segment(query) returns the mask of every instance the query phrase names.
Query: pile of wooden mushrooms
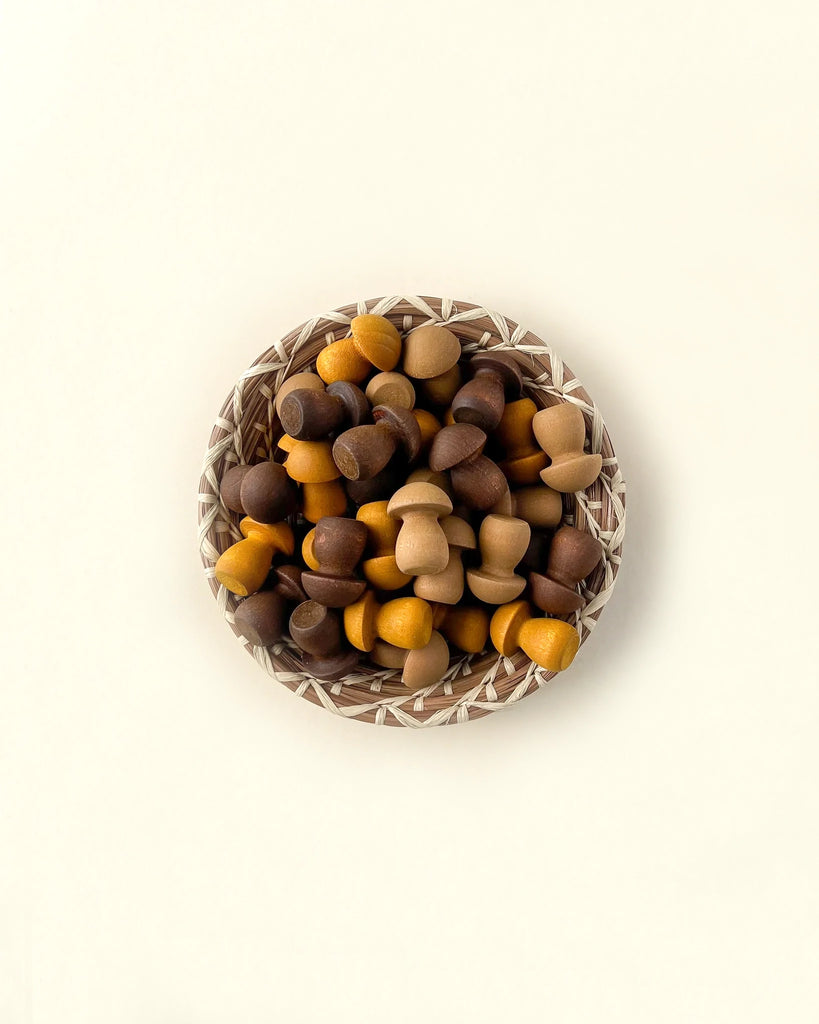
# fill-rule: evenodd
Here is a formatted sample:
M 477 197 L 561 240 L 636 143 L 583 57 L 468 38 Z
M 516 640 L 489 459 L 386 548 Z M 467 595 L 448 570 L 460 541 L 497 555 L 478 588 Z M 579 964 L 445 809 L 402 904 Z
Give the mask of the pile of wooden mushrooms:
M 493 645 L 506 657 L 520 649 L 538 665 L 555 672 L 569 667 L 580 643 L 577 631 L 566 619 L 585 605 L 578 585 L 600 563 L 600 542 L 563 522 L 563 495 L 588 488 L 601 471 L 601 455 L 584 452 L 585 426 L 581 410 L 568 402 L 540 410 L 523 394 L 522 372 L 513 352 L 490 348 L 464 360 L 459 339 L 444 326 L 421 326 L 402 337 L 390 320 L 366 313 L 351 320 L 351 336 L 327 345 L 316 359 L 316 370 L 288 377 L 276 394 L 275 407 L 283 432 L 272 460 L 232 467 L 224 474 L 219 495 L 226 508 L 239 515 L 243 539 L 229 547 L 215 563 L 216 580 L 241 599 L 234 623 L 250 644 L 270 646 L 288 636 L 300 648 L 305 671 L 322 680 L 338 680 L 355 671 L 362 656 L 379 666 L 401 670 L 403 683 L 412 690 L 437 683 L 450 665 L 450 647 L 474 655 Z

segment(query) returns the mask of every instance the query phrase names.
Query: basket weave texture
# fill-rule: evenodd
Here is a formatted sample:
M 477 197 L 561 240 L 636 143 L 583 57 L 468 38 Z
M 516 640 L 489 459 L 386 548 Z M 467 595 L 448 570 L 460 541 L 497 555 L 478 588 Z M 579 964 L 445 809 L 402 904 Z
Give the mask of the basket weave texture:
M 587 431 L 587 449 L 604 457 L 600 478 L 584 491 L 564 496 L 564 520 L 600 539 L 604 558 L 584 584 L 585 608 L 569 618 L 585 643 L 610 596 L 620 563 L 625 526 L 625 485 L 601 414 L 579 381 L 548 345 L 506 317 L 471 303 L 428 297 L 392 296 L 359 302 L 311 319 L 265 351 L 241 376 L 223 406 L 213 428 L 204 461 L 199 494 L 199 544 L 206 575 L 218 605 L 236 635 L 261 666 L 292 691 L 340 716 L 378 724 L 423 727 L 463 722 L 515 704 L 554 677 L 519 652 L 510 659 L 493 653 L 455 657 L 441 682 L 413 693 L 401 684 L 399 672 L 362 665 L 360 671 L 339 682 L 319 681 L 303 671 L 299 650 L 288 640 L 267 648 L 249 646 L 234 627 L 234 613 L 238 600 L 214 578 L 214 565 L 221 552 L 240 538 L 236 517 L 219 501 L 219 485 L 223 474 L 235 464 L 254 463 L 271 457 L 282 431 L 273 411 L 276 391 L 286 377 L 311 367 L 323 346 L 348 335 L 352 317 L 368 312 L 386 316 L 402 333 L 424 324 L 444 324 L 459 337 L 465 354 L 488 348 L 514 350 L 524 375 L 526 393 L 540 408 L 569 401 L 583 410 Z

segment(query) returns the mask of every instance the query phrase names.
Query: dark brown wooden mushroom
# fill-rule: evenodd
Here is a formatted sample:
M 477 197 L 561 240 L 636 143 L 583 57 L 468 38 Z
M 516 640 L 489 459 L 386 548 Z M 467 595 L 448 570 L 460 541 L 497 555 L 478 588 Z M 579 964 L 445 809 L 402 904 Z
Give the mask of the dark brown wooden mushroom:
M 493 349 L 473 356 L 470 362 L 474 377 L 459 389 L 452 401 L 452 414 L 456 423 L 471 423 L 487 433 L 496 429 L 501 421 L 507 398 L 520 398 L 523 379 L 519 365 L 512 354 Z
M 494 506 L 507 491 L 507 482 L 498 466 L 482 454 L 487 435 L 478 427 L 468 423 L 457 423 L 443 428 L 434 438 L 430 452 L 429 461 L 430 468 L 438 473 L 449 469 L 453 492 L 458 499 L 470 508 L 485 510 Z
M 268 461 L 255 464 L 242 478 L 240 493 L 241 502 L 247 515 L 251 516 L 255 521 L 263 523 L 277 523 L 295 510 L 297 502 L 297 492 L 283 466 L 275 462 Z M 308 394 L 315 394 L 319 392 L 304 392 Z
M 240 492 L 242 480 L 252 467 L 248 465 L 236 465 L 227 471 L 222 478 L 220 486 L 220 497 L 223 504 L 230 510 L 242 514 L 246 514 L 241 502 Z
M 589 534 L 570 526 L 563 526 L 557 531 L 552 539 L 548 562 L 545 573 L 530 572 L 529 582 L 532 601 L 537 607 L 551 615 L 567 615 L 584 607 L 586 602 L 576 589 L 578 583 L 592 572 L 602 558 L 602 549 L 599 541 Z
M 248 597 L 239 604 L 235 612 L 234 619 L 236 627 L 253 646 L 269 646 L 282 638 L 284 632 L 287 606 L 284 596 L 275 590 L 258 592 Z
M 411 411 L 404 408 L 389 406 L 376 406 L 373 410 L 374 424 L 354 427 L 341 434 L 333 444 L 333 457 L 339 470 L 348 480 L 364 480 L 372 478 L 385 467 L 400 444 L 409 462 L 413 462 L 418 456 L 421 446 L 421 437 L 419 425 Z
M 301 584 L 310 598 L 328 607 L 339 608 L 353 603 L 363 594 L 366 583 L 354 575 L 354 570 L 363 555 L 369 532 L 363 522 L 341 517 L 325 517 L 317 522 L 313 549 L 320 568 L 302 573 Z
M 282 425 L 287 433 L 298 440 L 311 441 L 324 440 L 340 429 L 360 425 L 366 421 L 370 412 L 370 404 L 362 391 L 355 385 L 346 381 L 339 381 L 329 385 L 325 390 L 314 390 L 302 389 L 291 391 L 282 401 L 279 414 Z
M 311 599 L 297 606 L 290 618 L 289 627 L 291 638 L 304 653 L 303 662 L 305 670 L 320 679 L 331 680 L 339 679 L 353 671 L 358 662 L 358 652 L 342 645 L 343 632 L 340 619 L 337 613 Z

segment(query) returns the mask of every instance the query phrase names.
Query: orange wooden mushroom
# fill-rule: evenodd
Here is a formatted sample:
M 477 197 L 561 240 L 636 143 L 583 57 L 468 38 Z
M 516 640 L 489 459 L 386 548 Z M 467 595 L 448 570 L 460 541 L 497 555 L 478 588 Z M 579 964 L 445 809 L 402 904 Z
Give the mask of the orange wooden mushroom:
M 322 350 L 316 360 L 316 368 L 320 377 L 327 383 L 344 380 L 357 384 L 363 382 L 374 366 L 381 371 L 391 371 L 397 365 L 401 352 L 401 337 L 396 327 L 386 318 L 373 314 L 364 314 L 353 318 L 350 325 L 352 337 L 335 341 Z
M 240 529 L 245 539 L 232 545 L 217 560 L 214 571 L 216 579 L 231 592 L 244 598 L 260 589 L 268 574 L 274 555 L 279 552 L 292 555 L 295 543 L 292 530 L 287 523 L 267 524 L 259 523 L 246 516 L 240 523 Z
M 394 646 L 407 650 L 416 650 L 424 647 L 430 642 L 432 630 L 432 609 L 428 603 L 416 597 L 397 598 L 380 606 L 373 591 L 367 591 L 362 598 L 344 609 L 344 625 L 347 638 L 353 646 L 362 651 L 371 651 L 378 637 Z
M 580 638 L 576 628 L 559 619 L 532 617 L 530 605 L 524 599 L 500 606 L 491 618 L 490 631 L 492 641 L 498 652 L 508 657 L 519 648 L 533 661 L 540 666 L 554 672 L 562 671 L 570 666 L 579 647 Z

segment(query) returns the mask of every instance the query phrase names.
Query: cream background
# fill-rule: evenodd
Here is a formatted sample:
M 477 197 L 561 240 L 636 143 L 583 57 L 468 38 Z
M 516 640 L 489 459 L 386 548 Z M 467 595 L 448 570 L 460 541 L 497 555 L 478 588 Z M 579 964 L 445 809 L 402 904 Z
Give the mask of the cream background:
M 2 133 L 3 619 L 0 778 L 0 1021 L 8 1024 L 265 1021 L 767 1022 L 812 1023 L 819 1016 L 817 870 L 816 388 L 817 300 L 817 8 L 805 2 L 581 3 L 109 3 L 6 0 L 0 16 Z M 319 311 L 389 291 L 446 295 L 496 307 L 551 340 L 603 408 L 629 485 L 629 526 L 622 578 L 598 629 L 570 673 L 514 710 L 465 726 L 415 733 L 342 722 L 270 683 L 235 643 L 200 575 L 195 532 L 197 472 L 212 420 L 235 376 L 274 338 Z

